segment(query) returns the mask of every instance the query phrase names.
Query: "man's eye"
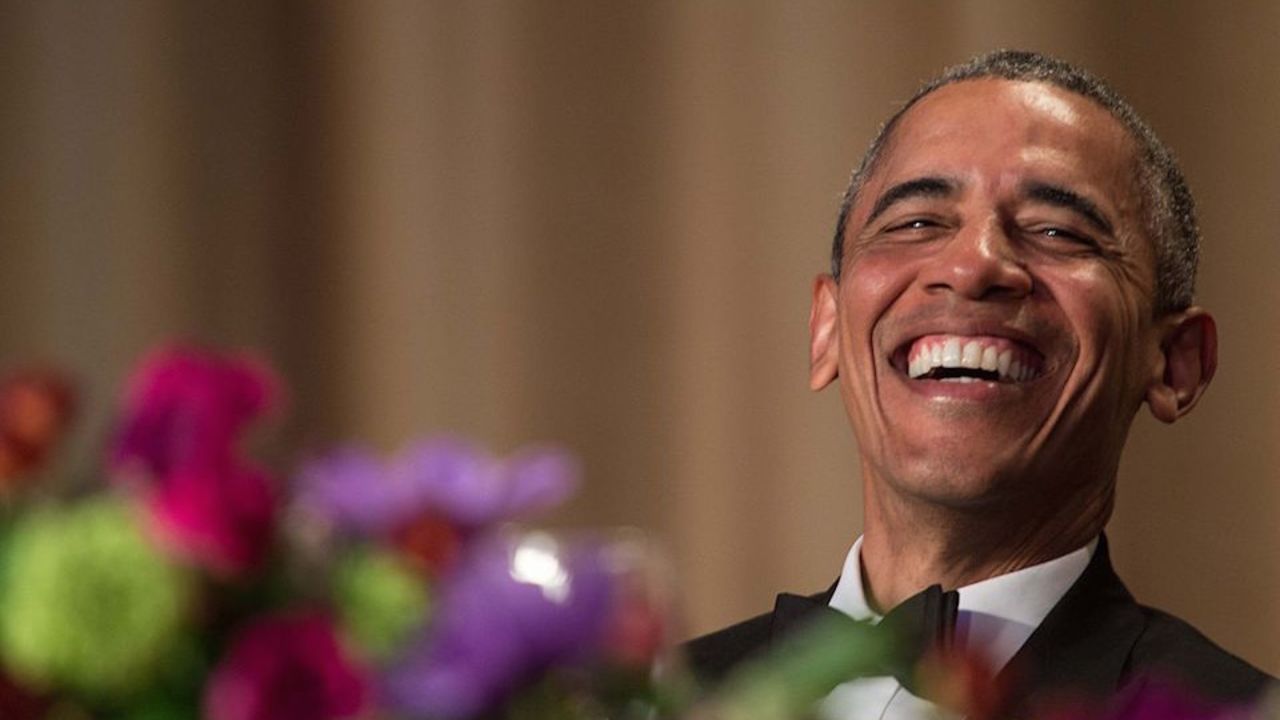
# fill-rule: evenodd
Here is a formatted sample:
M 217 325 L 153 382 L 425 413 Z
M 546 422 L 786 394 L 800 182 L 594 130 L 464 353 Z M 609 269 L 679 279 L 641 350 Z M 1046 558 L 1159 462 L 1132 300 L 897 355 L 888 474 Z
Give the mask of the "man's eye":
M 1035 231 L 1035 234 L 1057 241 L 1076 244 L 1089 247 L 1096 247 L 1096 243 L 1089 237 L 1073 231 L 1058 227 L 1047 227 Z
M 1077 240 L 1082 239 L 1075 234 L 1064 229 L 1051 227 L 1041 231 L 1042 234 L 1049 237 L 1061 237 L 1066 239 Z
M 912 230 L 926 229 L 937 226 L 937 223 L 931 220 L 922 218 L 914 218 L 892 225 L 887 229 L 891 231 Z

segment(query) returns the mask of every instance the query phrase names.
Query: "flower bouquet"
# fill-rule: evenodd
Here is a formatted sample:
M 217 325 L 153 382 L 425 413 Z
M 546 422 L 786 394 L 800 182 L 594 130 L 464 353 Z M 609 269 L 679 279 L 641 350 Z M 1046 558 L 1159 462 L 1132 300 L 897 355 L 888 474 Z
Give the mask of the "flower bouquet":
M 102 457 L 74 479 L 53 471 L 52 453 L 76 406 L 70 382 L 52 371 L 15 372 L 0 387 L 0 488 L 5 516 L 0 532 L 0 718 L 278 720 L 344 718 L 640 718 L 666 714 L 675 701 L 660 673 L 670 627 L 658 557 L 639 534 L 568 535 L 520 529 L 507 524 L 553 507 L 571 495 L 579 474 L 573 457 L 555 448 L 527 448 L 501 459 L 460 438 L 423 439 L 389 460 L 352 445 L 311 456 L 290 476 L 271 471 L 246 451 L 245 434 L 280 403 L 282 382 L 265 364 L 247 355 L 226 355 L 188 347 L 166 347 L 149 354 L 129 378 Z

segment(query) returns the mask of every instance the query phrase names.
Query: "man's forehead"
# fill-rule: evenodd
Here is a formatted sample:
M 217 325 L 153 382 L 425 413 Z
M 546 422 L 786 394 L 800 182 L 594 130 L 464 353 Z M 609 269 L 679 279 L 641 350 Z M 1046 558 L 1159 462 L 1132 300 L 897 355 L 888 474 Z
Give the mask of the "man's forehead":
M 1136 193 L 1136 156 L 1131 136 L 1109 112 L 1088 98 L 1047 83 L 981 77 L 947 84 L 920 99 L 893 124 L 882 150 L 868 169 L 854 214 L 865 222 L 876 196 L 887 185 L 913 174 L 950 175 L 963 182 L 964 172 L 981 163 L 983 170 L 1001 169 L 1016 172 L 1018 163 L 1086 181 L 1105 185 L 1115 201 L 1127 205 L 1125 196 Z

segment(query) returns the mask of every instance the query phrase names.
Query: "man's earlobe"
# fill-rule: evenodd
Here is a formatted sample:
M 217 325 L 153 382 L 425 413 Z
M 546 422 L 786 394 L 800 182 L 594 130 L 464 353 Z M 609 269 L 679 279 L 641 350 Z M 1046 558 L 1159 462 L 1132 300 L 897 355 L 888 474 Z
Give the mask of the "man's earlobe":
M 838 377 L 838 353 L 839 349 L 837 283 L 830 274 L 820 274 L 814 279 L 811 312 L 809 320 L 810 342 L 810 368 L 809 385 L 812 390 L 820 390 Z
M 1202 308 L 1194 307 L 1170 317 L 1163 331 L 1161 341 L 1162 366 L 1148 389 L 1146 400 L 1153 415 L 1163 422 L 1172 423 L 1192 409 L 1215 374 L 1217 363 L 1217 340 L 1216 323 L 1210 314 Z

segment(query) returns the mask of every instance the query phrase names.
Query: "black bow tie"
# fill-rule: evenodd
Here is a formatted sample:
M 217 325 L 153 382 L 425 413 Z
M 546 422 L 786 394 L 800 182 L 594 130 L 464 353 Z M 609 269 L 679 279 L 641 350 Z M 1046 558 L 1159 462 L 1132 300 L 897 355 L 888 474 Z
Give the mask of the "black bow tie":
M 953 647 L 959 596 L 957 591 L 943 591 L 940 585 L 933 585 L 896 606 L 876 626 L 867 625 L 867 632 L 888 634 L 893 650 L 874 672 L 866 675 L 892 675 L 909 691 L 924 698 L 916 682 L 916 669 L 921 660 L 931 652 L 947 652 Z M 843 614 L 831 608 L 819 598 L 809 598 L 787 594 L 779 595 L 775 609 L 772 641 L 776 642 L 783 634 L 789 634 L 799 625 L 816 615 L 831 614 L 847 619 Z
M 915 671 L 920 661 L 932 652 L 945 653 L 953 648 L 958 608 L 959 594 L 955 591 L 943 591 L 940 585 L 935 584 L 908 599 L 892 609 L 877 626 L 878 631 L 890 633 L 895 651 L 890 670 L 903 686 L 914 694 L 921 695 L 915 683 Z

